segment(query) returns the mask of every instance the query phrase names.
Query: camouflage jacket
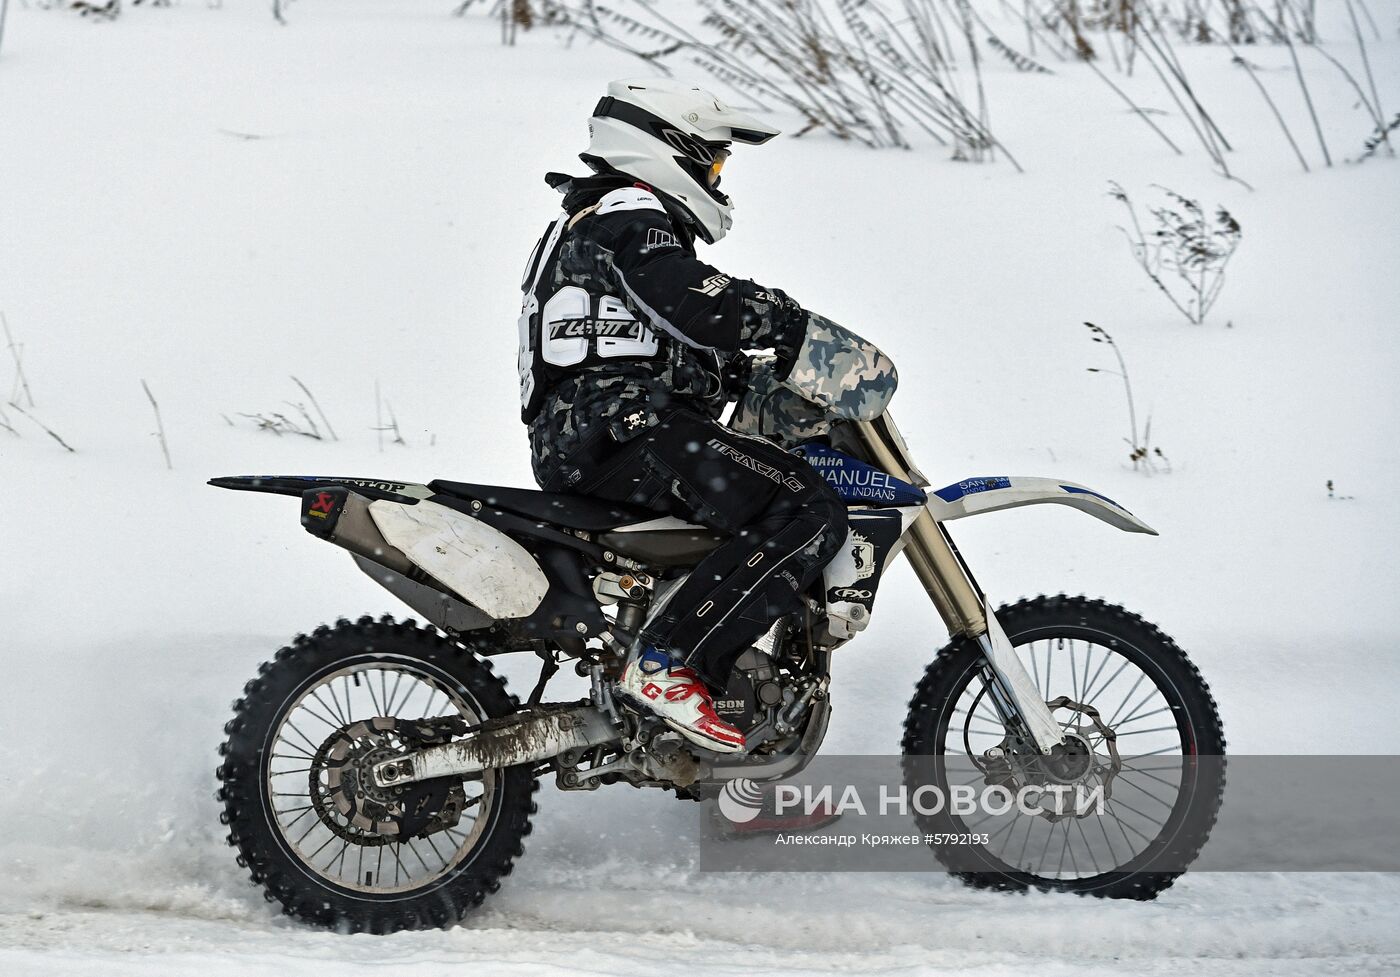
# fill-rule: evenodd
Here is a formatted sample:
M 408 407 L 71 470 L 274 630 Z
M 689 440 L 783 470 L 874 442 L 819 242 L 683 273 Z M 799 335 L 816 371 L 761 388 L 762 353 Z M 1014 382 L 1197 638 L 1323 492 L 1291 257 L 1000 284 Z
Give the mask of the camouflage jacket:
M 621 175 L 572 178 L 550 173 L 547 180 L 565 195 L 564 211 L 573 217 L 564 225 L 553 262 L 538 271 L 539 292 L 552 294 L 573 285 L 592 296 L 595 309 L 600 300 L 621 302 L 638 322 L 649 356 L 606 358 L 591 356 L 574 367 L 554 367 L 534 380 L 544 387 L 544 397 L 529 423 L 535 479 L 556 489 L 570 482 L 556 477 L 573 451 L 602 431 L 621 443 L 658 422 L 658 413 L 679 406 L 715 418 L 739 392 L 726 377 L 728 363 L 740 350 L 771 349 L 790 356 L 805 335 L 808 313 L 780 291 L 732 277 L 699 260 L 684 223 L 672 216 L 663 197 Z M 564 324 L 588 323 L 578 318 Z

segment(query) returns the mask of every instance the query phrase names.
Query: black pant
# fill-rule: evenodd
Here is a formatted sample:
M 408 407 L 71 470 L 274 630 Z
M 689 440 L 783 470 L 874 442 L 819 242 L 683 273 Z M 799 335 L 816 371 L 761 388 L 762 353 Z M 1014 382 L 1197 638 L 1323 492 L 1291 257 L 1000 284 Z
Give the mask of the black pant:
M 731 534 L 732 538 L 704 558 L 669 600 L 662 612 L 643 629 L 643 640 L 682 658 L 716 688 L 724 688 L 735 659 L 780 616 L 800 609 L 806 589 L 839 550 L 846 537 L 846 504 L 813 468 L 768 440 L 733 433 L 714 421 L 692 412 L 677 409 L 664 416 L 659 424 L 621 444 L 604 431 L 586 449 L 572 454 L 569 467 L 577 474 L 568 491 L 640 506 Z

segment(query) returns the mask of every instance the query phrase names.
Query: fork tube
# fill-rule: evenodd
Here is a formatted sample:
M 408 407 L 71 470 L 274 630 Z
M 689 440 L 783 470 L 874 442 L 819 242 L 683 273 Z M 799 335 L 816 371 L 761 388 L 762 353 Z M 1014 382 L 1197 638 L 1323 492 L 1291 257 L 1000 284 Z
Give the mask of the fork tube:
M 1018 737 L 1039 753 L 1049 754 L 1064 741 L 1064 734 L 1001 627 L 940 522 L 925 508 L 912 524 L 904 552 L 952 635 L 964 635 L 977 640 L 996 679 L 989 687 L 1011 707 L 1004 714 L 1014 722 Z M 864 422 L 853 425 L 857 439 L 870 454 L 869 460 L 887 471 L 905 477 L 912 467 L 893 428 L 881 429 L 889 421 L 883 418 L 875 422 Z
M 952 635 L 980 636 L 988 631 L 984 607 L 984 600 L 952 546 L 941 525 L 926 508 L 916 518 L 903 549 L 915 573 Z M 870 454 L 870 461 L 885 470 L 908 480 L 910 465 L 873 422 L 857 422 L 851 425 L 860 443 Z
M 987 632 L 987 624 L 982 600 L 951 547 L 943 528 L 926 509 L 920 513 L 911 529 L 904 551 L 918 579 L 924 587 L 952 635 L 965 634 L 974 638 Z

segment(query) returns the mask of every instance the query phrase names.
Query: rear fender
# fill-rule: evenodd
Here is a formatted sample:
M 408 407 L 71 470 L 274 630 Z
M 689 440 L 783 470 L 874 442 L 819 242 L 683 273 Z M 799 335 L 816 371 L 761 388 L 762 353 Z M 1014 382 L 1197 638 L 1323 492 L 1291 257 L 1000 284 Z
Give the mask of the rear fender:
M 345 487 L 370 499 L 388 499 L 412 504 L 414 500 L 430 498 L 434 493 L 429 486 L 417 483 L 380 479 L 336 476 L 264 475 L 254 476 L 227 476 L 210 479 L 208 484 L 225 489 L 292 496 L 302 496 L 311 489 L 326 490 Z
M 1154 535 L 1158 533 L 1123 507 L 1107 497 L 1082 485 L 1058 479 L 1023 476 L 991 476 L 967 479 L 929 493 L 928 510 L 938 521 L 948 521 L 988 512 L 1034 504 L 1051 503 L 1070 506 L 1124 531 Z

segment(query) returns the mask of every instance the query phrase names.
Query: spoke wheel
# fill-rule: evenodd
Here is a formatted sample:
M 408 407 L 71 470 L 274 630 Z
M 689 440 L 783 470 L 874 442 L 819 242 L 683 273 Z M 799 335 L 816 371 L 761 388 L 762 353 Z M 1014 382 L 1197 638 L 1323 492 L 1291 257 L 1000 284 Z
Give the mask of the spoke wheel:
M 432 817 L 424 830 L 409 833 L 401 828 L 406 804 L 422 793 L 377 787 L 367 775 L 370 766 L 414 748 L 396 729 L 396 720 L 421 722 L 453 717 L 473 726 L 485 719 L 482 706 L 444 673 L 436 674 L 412 659 L 365 655 L 312 682 L 290 706 L 269 743 L 266 794 L 282 841 L 297 859 L 332 883 L 368 893 L 409 893 L 441 878 L 473 850 L 492 810 L 497 778 L 494 771 L 441 791 L 447 816 Z
M 488 770 L 470 778 L 442 778 L 396 789 L 378 787 L 367 774 L 373 764 L 431 742 L 445 741 L 469 727 L 511 713 L 519 706 L 484 659 L 470 648 L 412 624 L 365 618 L 305 635 L 262 666 L 235 707 L 218 772 L 229 839 L 257 884 L 290 915 L 354 931 L 384 932 L 453 924 L 500 886 L 528 832 L 536 781 L 523 767 Z
M 1021 787 L 1036 791 L 1037 803 L 1000 810 L 1000 803 L 963 815 L 948 809 L 918 817 L 924 833 L 962 836 L 957 847 L 935 847 L 935 855 L 965 881 L 978 887 L 1055 889 L 1104 896 L 1148 899 L 1170 885 L 1203 846 L 1218 811 L 1223 782 L 1224 738 L 1216 706 L 1197 670 L 1170 638 L 1138 617 L 1104 602 L 1058 596 L 1019 602 L 996 612 L 1024 666 L 1066 734 L 1066 746 L 1053 758 L 1028 753 L 1008 731 L 996 709 L 985 662 L 976 643 L 959 639 L 942 650 L 917 687 L 904 732 L 905 778 L 910 789 L 932 782 L 947 794 L 969 788 L 979 793 L 993 784 L 1014 795 Z

